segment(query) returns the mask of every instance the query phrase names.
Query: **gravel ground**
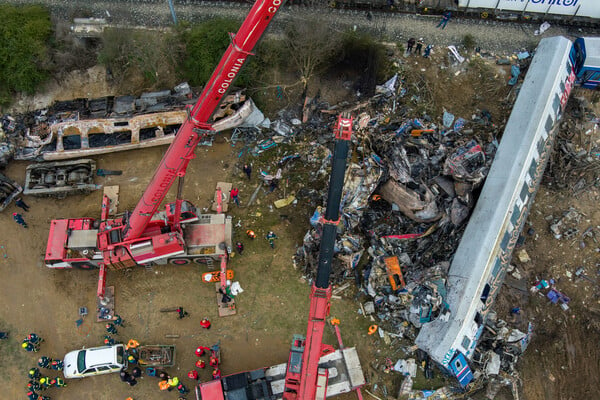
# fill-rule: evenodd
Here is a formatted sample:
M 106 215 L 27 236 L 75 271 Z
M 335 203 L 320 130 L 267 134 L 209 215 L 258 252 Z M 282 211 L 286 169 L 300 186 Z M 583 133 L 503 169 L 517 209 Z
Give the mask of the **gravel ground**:
M 441 46 L 461 43 L 465 34 L 473 35 L 481 49 L 497 55 L 507 55 L 523 49 L 532 50 L 543 36 L 563 35 L 569 37 L 600 34 L 600 29 L 570 27 L 554 25 L 541 36 L 535 36 L 534 31 L 538 28 L 538 24 L 515 23 L 454 18 L 444 30 L 436 28 L 439 16 L 430 16 L 388 13 L 373 13 L 373 17 L 369 20 L 366 11 L 307 8 L 303 6 L 285 6 L 276 17 L 270 29 L 274 34 L 292 21 L 318 18 L 342 31 L 352 28 L 367 30 L 387 41 L 404 42 L 411 37 L 423 37 L 426 43 Z M 75 17 L 91 17 L 106 18 L 111 24 L 124 25 L 136 25 L 157 28 L 167 26 L 171 23 L 171 16 L 167 1 L 141 1 L 98 1 L 90 2 L 86 0 L 7 0 L 6 3 L 21 4 L 43 3 L 50 8 L 54 17 L 60 20 L 70 20 Z M 195 22 L 220 16 L 242 19 L 248 12 L 250 4 L 219 2 L 201 2 L 189 0 L 175 6 L 179 21 Z

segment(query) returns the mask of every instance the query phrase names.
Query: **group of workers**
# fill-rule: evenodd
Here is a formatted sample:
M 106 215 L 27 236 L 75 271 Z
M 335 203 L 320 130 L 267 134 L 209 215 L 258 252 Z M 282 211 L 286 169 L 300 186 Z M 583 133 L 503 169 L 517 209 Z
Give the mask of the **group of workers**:
M 38 367 L 33 367 L 28 370 L 28 381 L 26 389 L 26 395 L 29 400 L 50 400 L 49 396 L 39 394 L 39 392 L 54 387 L 62 388 L 67 386 L 66 382 L 60 377 L 53 378 L 42 375 L 42 374 L 39 368 L 43 368 L 56 371 L 62 371 L 64 366 L 62 361 L 53 359 L 46 356 L 41 356 L 37 363 Z M 23 343 L 27 343 L 38 346 L 44 340 L 35 333 L 30 333 Z
M 115 340 L 111 335 L 117 335 L 118 333 L 117 327 L 121 327 L 124 326 L 124 321 L 120 315 L 115 314 L 111 322 L 106 323 L 105 328 L 108 334 L 104 336 L 103 344 L 110 346 L 117 344 L 115 343 L 120 343 Z
M 39 350 L 40 344 L 44 341 L 41 337 L 34 333 L 30 333 L 25 339 L 23 339 L 21 346 L 25 351 L 30 352 L 36 352 Z
M 271 229 L 265 236 L 266 240 L 268 241 L 271 248 L 274 248 L 274 240 L 279 238 L 278 237 Z M 251 240 L 253 240 L 257 237 L 254 231 L 250 229 L 249 228 L 246 232 L 246 236 Z M 241 252 L 238 246 L 238 251 L 241 255 Z M 243 244 L 241 250 L 243 251 Z

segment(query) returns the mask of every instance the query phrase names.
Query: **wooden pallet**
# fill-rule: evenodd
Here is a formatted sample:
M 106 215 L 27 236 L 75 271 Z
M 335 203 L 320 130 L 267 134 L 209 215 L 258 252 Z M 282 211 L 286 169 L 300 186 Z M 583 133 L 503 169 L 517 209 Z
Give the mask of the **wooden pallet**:
M 232 188 L 232 183 L 226 182 L 217 182 L 212 207 L 211 206 L 212 211 L 217 211 L 218 193 L 217 189 L 219 188 L 221 189 L 222 203 L 222 212 L 227 212 L 230 199 L 230 192 Z
M 223 303 L 222 300 L 223 295 L 219 291 L 220 287 L 221 287 L 220 283 L 215 283 L 215 290 L 217 302 L 219 316 L 224 317 L 234 315 L 237 313 L 235 302 L 235 299 L 232 298 L 228 303 Z

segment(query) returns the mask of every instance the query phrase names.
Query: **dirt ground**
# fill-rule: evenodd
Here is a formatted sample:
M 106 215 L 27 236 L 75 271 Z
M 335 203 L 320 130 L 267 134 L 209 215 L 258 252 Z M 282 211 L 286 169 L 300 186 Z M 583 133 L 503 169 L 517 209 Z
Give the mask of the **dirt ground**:
M 194 383 L 185 376 L 196 360 L 193 350 L 198 346 L 222 342 L 224 375 L 287 361 L 290 340 L 294 333 L 306 333 L 309 287 L 293 267 L 292 256 L 308 226 L 308 218 L 312 212 L 306 205 L 271 212 L 267 205 L 284 195 L 280 192 L 260 194 L 258 205 L 247 208 L 243 206 L 258 183 L 256 176 L 249 182 L 243 179 L 236 167 L 241 147 L 233 147 L 221 136 L 212 147 L 199 149 L 188 169 L 184 197 L 200 207 L 209 207 L 217 181 L 228 180 L 240 187 L 242 208 L 232 207 L 235 241 L 249 227 L 257 231 L 258 238 L 251 242 L 243 239 L 246 249 L 243 255 L 234 257 L 231 265 L 245 292 L 237 297 L 238 315 L 218 319 L 213 288 L 201 282 L 201 273 L 208 269 L 195 266 L 160 266 L 148 271 L 142 268 L 108 273 L 108 285 L 116 288 L 117 312 L 125 319 L 125 325 L 116 337 L 124 342 L 133 337 L 144 344 L 177 344 L 177 366 L 168 370 L 181 378 L 189 388 Z M 588 276 L 596 278 L 598 244 L 588 237 L 585 248 L 576 242 L 555 239 L 549 231 L 548 215 L 559 216 L 571 206 L 585 215 L 579 228 L 582 233 L 588 226 L 599 226 L 598 189 L 589 190 L 577 198 L 546 185 L 539 192 L 529 219 L 534 234 L 527 236 L 523 247 L 532 259 L 528 263 L 514 262 L 525 276 L 527 290 L 537 278 L 556 279 L 558 288 L 571 298 L 570 310 L 564 311 L 541 296 L 506 285 L 498 300 L 497 313 L 504 319 L 511 307 L 522 307 L 521 329 L 531 320 L 535 325 L 535 336 L 520 364 L 523 398 L 529 400 L 594 398 L 599 379 L 598 318 L 600 311 L 596 287 L 590 282 L 576 278 L 574 272 L 577 267 L 585 265 Z M 64 217 L 99 217 L 101 190 L 88 195 L 68 197 L 62 200 L 26 197 L 32 209 L 24 215 L 30 229 L 19 227 L 11 220 L 11 213 L 19 210 L 12 206 L 0 215 L 0 329 L 10 331 L 11 340 L 0 342 L 0 358 L 3 362 L 0 380 L 5 389 L 3 398 L 21 398 L 25 392 L 26 372 L 40 355 L 60 358 L 70 350 L 101 345 L 106 330 L 89 316 L 79 328 L 76 324 L 79 306 L 94 310 L 97 275 L 95 271 L 51 270 L 42 265 L 50 220 Z M 449 111 L 467 118 L 477 109 L 487 107 L 501 125 L 509 111 L 503 101 L 506 95 L 503 70 L 493 67 L 467 72 L 480 77 L 489 74 L 497 79 L 495 86 L 453 70 L 437 70 L 437 62 L 410 59 L 412 76 L 423 75 L 422 93 L 429 91 L 432 99 L 443 98 L 424 107 L 422 111 L 441 113 L 441 104 L 452 105 Z M 384 358 L 400 355 L 375 336 L 367 336 L 367 328 L 372 322 L 358 315 L 353 290 L 349 290 L 341 299 L 332 301 L 332 315 L 341 319 L 344 341 L 347 346 L 357 346 L 370 391 L 382 398 L 393 398 L 401 381 L 401 376 L 381 373 Z M 97 184 L 120 185 L 120 210 L 133 209 L 166 148 L 162 147 L 96 157 L 98 168 L 123 170 L 123 176 L 97 177 Z M 67 388 L 47 391 L 55 399 L 150 399 L 164 397 L 176 398 L 175 393 L 158 395 L 157 379 L 144 377 L 131 389 L 114 374 L 79 380 L 69 380 Z M 72 79 L 76 86 L 65 85 L 50 90 L 55 99 L 107 95 L 111 91 L 93 70 Z M 39 353 L 26 353 L 19 348 L 21 338 L 33 331 L 46 338 Z M 14 162 L 3 173 L 19 182 L 24 180 L 26 162 Z M 190 318 L 178 321 L 174 313 L 160 313 L 159 308 L 182 306 L 192 314 Z M 279 237 L 274 251 L 269 248 L 263 236 L 271 228 Z M 206 316 L 214 323 L 211 331 L 201 330 L 199 320 Z M 325 342 L 335 344 L 335 337 L 328 331 Z M 204 370 L 201 379 L 209 380 L 210 370 Z M 425 388 L 434 383 L 421 380 L 419 386 Z M 512 398 L 506 390 L 497 399 Z M 456 97 L 462 90 L 469 96 Z M 484 398 L 480 391 L 472 398 Z M 164 335 L 180 335 L 175 340 Z M 34 103 L 29 98 L 21 105 Z M 272 156 L 281 156 L 281 148 Z

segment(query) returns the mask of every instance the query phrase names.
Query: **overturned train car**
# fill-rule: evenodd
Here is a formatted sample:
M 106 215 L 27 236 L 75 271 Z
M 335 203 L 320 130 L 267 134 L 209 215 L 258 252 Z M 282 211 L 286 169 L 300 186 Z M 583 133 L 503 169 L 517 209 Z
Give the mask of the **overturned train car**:
M 472 357 L 479 338 L 484 328 L 486 317 L 501 286 L 517 240 L 522 230 L 551 152 L 559 121 L 573 86 L 577 81 L 576 72 L 585 68 L 577 68 L 576 61 L 579 54 L 579 63 L 585 62 L 572 42 L 563 37 L 549 37 L 540 42 L 508 121 L 491 169 L 454 257 L 448 275 L 447 311 L 434 321 L 424 324 L 416 340 L 416 344 L 430 355 L 433 360 L 457 377 L 462 386 L 466 386 L 473 378 L 468 362 Z

